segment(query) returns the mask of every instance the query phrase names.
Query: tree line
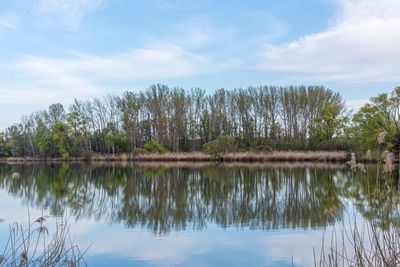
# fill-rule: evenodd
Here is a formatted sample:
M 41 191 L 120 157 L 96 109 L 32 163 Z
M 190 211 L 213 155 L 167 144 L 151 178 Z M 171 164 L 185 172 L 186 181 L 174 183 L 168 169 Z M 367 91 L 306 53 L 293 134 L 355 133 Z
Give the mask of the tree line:
M 236 151 L 297 150 L 323 150 L 363 149 L 373 144 L 380 132 L 385 131 L 389 140 L 399 139 L 399 117 L 400 89 L 396 88 L 391 94 L 382 94 L 374 98 L 357 113 L 352 116 L 346 111 L 344 102 L 340 94 L 322 86 L 261 86 L 235 89 L 231 90 L 220 89 L 208 94 L 204 89 L 194 88 L 187 90 L 177 87 L 172 88 L 162 84 L 156 84 L 141 92 L 128 91 L 119 96 L 110 96 L 88 100 L 77 100 L 67 109 L 59 103 L 51 104 L 47 110 L 39 111 L 22 117 L 20 122 L 9 127 L 0 133 L 0 156 L 27 156 L 76 157 L 89 156 L 95 153 L 139 153 L 144 147 L 148 150 L 181 152 L 201 151 L 205 145 L 222 137 L 229 138 L 229 142 Z

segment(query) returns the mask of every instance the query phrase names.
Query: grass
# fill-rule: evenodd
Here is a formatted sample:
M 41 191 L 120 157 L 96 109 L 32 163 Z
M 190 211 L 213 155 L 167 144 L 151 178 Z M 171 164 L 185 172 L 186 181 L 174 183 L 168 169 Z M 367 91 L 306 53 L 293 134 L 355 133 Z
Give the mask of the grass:
M 244 168 L 251 169 L 255 168 L 288 169 L 305 168 L 328 169 L 343 169 L 348 168 L 343 164 L 325 162 L 327 163 L 319 162 L 224 162 L 217 165 L 228 168 Z M 169 161 L 159 161 L 155 162 L 147 161 L 141 162 L 135 162 L 134 165 L 139 167 L 148 168 L 157 168 L 161 167 L 172 168 L 184 168 L 199 169 L 211 166 L 216 166 L 216 162 L 195 162 L 175 161 L 177 162 Z
M 39 217 L 25 229 L 20 223 L 15 222 L 9 226 L 9 236 L 5 247 L 0 257 L 0 266 L 66 266 L 70 267 L 79 266 L 87 266 L 83 257 L 86 252 L 81 252 L 77 245 L 73 241 L 69 232 L 69 226 L 66 219 L 56 225 L 54 233 L 51 237 L 49 231 L 45 224 L 46 217 Z
M 211 157 L 213 156 L 200 152 L 182 152 L 158 153 L 146 153 L 133 156 L 126 154 L 119 154 L 114 156 L 102 154 L 94 154 L 89 161 L 171 161 L 224 161 L 228 162 L 231 161 L 244 162 L 248 161 L 261 162 L 267 161 L 274 162 L 290 161 L 295 162 L 299 161 L 304 162 L 346 162 L 349 158 L 349 153 L 342 151 L 275 151 L 268 153 L 246 152 L 226 153 L 220 158 Z M 65 162 L 63 161 L 76 162 L 87 161 L 87 158 L 48 158 L 27 157 L 23 158 L 11 158 L 3 159 L 3 161 L 10 162 L 38 162 L 42 161 L 53 162 Z
M 360 224 L 355 216 L 349 219 L 349 223 L 347 227 L 342 223 L 338 229 L 334 228 L 328 240 L 323 239 L 321 252 L 319 253 L 318 258 L 314 250 L 314 266 L 321 266 L 335 267 L 342 266 L 358 266 L 362 267 L 385 266 L 400 266 L 400 227 L 399 220 L 400 216 L 399 203 L 399 179 L 396 175 L 390 176 L 395 169 L 400 167 L 394 165 L 394 153 L 388 153 L 385 162 L 384 167 L 379 165 L 375 180 L 384 182 L 386 185 L 371 191 L 368 185 L 368 201 L 363 201 L 362 205 L 369 205 L 377 208 L 377 212 L 365 214 L 365 221 Z M 359 171 L 366 172 L 364 168 L 359 168 L 359 164 L 356 161 L 354 153 L 352 153 L 351 161 L 349 161 L 352 171 Z M 384 209 L 391 206 L 390 214 Z M 393 185 L 389 182 L 391 178 L 395 178 Z M 382 174 L 378 171 L 382 168 Z
M 350 229 L 346 229 L 343 225 L 338 230 L 334 229 L 328 242 L 328 249 L 325 248 L 326 239 L 324 239 L 320 255 L 318 256 L 314 253 L 314 266 L 320 266 L 334 267 L 343 266 L 359 266 L 365 267 L 386 266 L 390 267 L 395 266 L 400 266 L 400 231 L 399 227 L 393 227 L 389 229 L 383 229 L 370 221 L 366 222 L 359 226 L 354 218 L 354 221 L 351 225 Z
M 338 151 L 329 152 L 331 151 L 276 151 L 269 153 L 241 152 L 224 154 L 219 160 L 207 154 L 201 152 L 181 153 L 150 154 L 142 154 L 135 157 L 134 160 L 141 161 L 213 161 L 218 160 L 226 162 L 247 162 L 245 161 L 254 162 L 278 162 L 291 161 L 296 162 L 300 161 L 311 162 L 346 162 L 349 156 L 348 152 Z

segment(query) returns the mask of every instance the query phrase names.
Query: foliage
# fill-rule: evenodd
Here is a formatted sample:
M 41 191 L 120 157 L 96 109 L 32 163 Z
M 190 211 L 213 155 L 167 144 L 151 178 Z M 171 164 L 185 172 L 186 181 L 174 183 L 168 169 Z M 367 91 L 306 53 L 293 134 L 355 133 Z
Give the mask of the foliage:
M 42 120 L 38 121 L 36 137 L 36 142 L 38 154 L 42 156 L 50 155 L 54 154 L 52 152 L 53 141 L 51 133 L 44 124 Z
M 215 140 L 222 136 L 230 136 L 235 142 L 235 149 L 240 151 L 305 150 L 356 150 L 364 153 L 367 149 L 375 148 L 378 135 L 383 132 L 387 133 L 386 142 L 380 146 L 381 151 L 389 149 L 395 153 L 399 146 L 399 137 L 395 135 L 400 132 L 400 88 L 396 88 L 391 94 L 381 94 L 373 98 L 353 116 L 346 112 L 342 98 L 339 94 L 322 86 L 290 86 L 286 87 L 264 86 L 242 88 L 231 90 L 220 89 L 210 94 L 206 94 L 205 90 L 197 88 L 186 91 L 181 88 L 170 88 L 164 84 L 151 85 L 145 92 L 126 92 L 121 96 L 109 96 L 102 99 L 96 98 L 90 101 L 75 100 L 67 111 L 60 103 L 51 104 L 47 110 L 35 112 L 28 116 L 23 116 L 20 122 L 10 126 L 1 134 L 0 145 L 0 156 L 83 157 L 98 153 L 133 153 L 136 148 L 163 153 L 169 148 L 175 152 L 204 150 L 219 156 L 221 149 Z
M 149 152 L 145 149 L 139 148 L 135 148 L 132 150 L 132 154 L 136 156 L 136 155 L 145 154 Z
M 84 151 L 85 145 L 85 138 L 87 134 L 86 125 L 86 121 L 80 116 L 78 112 L 71 112 L 66 115 L 66 125 L 68 129 L 69 149 L 71 155 L 77 157 L 82 155 L 86 152 Z
M 271 146 L 267 145 L 258 145 L 251 148 L 254 150 L 254 151 L 266 153 L 274 151 L 273 150 L 273 148 Z
M 5 157 L 10 156 L 11 152 L 10 154 L 9 148 L 7 144 L 6 138 L 5 137 L 3 133 L 0 133 L 0 157 Z
M 229 136 L 219 136 L 218 138 L 212 141 L 208 142 L 203 145 L 203 151 L 208 154 L 212 155 L 214 157 L 220 158 L 222 155 L 228 152 L 231 152 L 235 150 L 235 143 L 233 138 Z
M 391 147 L 390 147 L 393 152 L 397 154 L 399 154 L 400 152 L 400 132 L 396 132 L 393 137 L 391 141 Z
M 60 122 L 57 122 L 54 126 L 54 131 L 52 136 L 52 140 L 54 143 L 58 151 L 58 154 L 63 157 L 67 159 L 70 155 L 68 151 L 67 142 L 67 136 L 66 129 L 65 125 Z
M 344 107 L 343 109 L 344 104 L 340 103 L 332 104 L 334 103 L 329 103 L 322 107 L 321 115 L 315 119 L 315 124 L 310 128 L 311 139 L 318 142 L 322 141 L 331 140 L 336 136 L 341 136 L 346 123 L 346 118 L 341 116 L 342 111 L 343 113 Z
M 149 152 L 164 153 L 170 152 L 169 151 L 169 149 L 164 146 L 153 140 L 151 140 L 144 145 L 144 149 Z
M 394 140 L 396 133 L 400 132 L 400 87 L 396 87 L 391 94 L 384 93 L 370 99 L 370 102 L 361 108 L 360 111 L 355 114 L 353 118 L 353 124 L 351 128 L 352 134 L 352 138 L 356 144 L 357 148 L 365 150 L 372 147 L 375 147 L 377 143 L 377 139 L 380 133 L 385 132 L 387 133 L 387 140 Z M 390 148 L 391 144 L 386 142 L 386 148 Z
M 20 223 L 14 222 L 10 227 L 8 240 L 4 248 L 3 253 L 0 257 L 0 266 L 75 266 L 86 265 L 85 259 L 83 259 L 85 252 L 82 253 L 78 247 L 74 242 L 69 231 L 69 225 L 66 219 L 56 224 L 55 231 L 49 240 L 49 231 L 45 223 L 46 217 L 39 217 L 27 227 L 23 227 Z
M 256 137 L 249 141 L 249 143 L 245 145 L 242 142 L 239 146 L 241 151 L 242 150 L 245 151 L 249 150 L 259 152 L 264 152 L 264 153 L 273 151 L 273 149 L 270 144 L 270 143 L 267 139 L 259 137 Z
M 106 145 L 109 151 L 108 151 L 109 153 L 111 148 L 114 155 L 115 149 L 116 135 L 113 134 L 112 131 L 110 131 L 106 134 L 105 143 L 106 141 Z

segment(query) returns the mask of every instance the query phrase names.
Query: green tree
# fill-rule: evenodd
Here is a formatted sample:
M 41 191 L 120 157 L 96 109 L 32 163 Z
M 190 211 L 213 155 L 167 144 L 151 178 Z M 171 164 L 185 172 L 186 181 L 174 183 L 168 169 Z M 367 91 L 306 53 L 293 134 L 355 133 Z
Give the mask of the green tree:
M 357 148 L 363 150 L 376 147 L 378 135 L 381 133 L 386 131 L 388 140 L 394 140 L 396 133 L 400 132 L 400 87 L 396 87 L 391 94 L 384 93 L 370 99 L 370 103 L 363 106 L 353 117 L 352 134 L 353 134 L 352 138 L 356 143 Z
M 106 135 L 106 145 L 109 153 L 110 152 L 110 148 L 111 149 L 113 156 L 115 153 L 115 138 L 116 140 L 114 133 L 110 130 Z
M 68 129 L 68 133 L 69 145 L 68 150 L 70 151 L 71 155 L 76 157 L 80 156 L 84 153 L 85 147 L 85 142 L 87 133 L 86 126 L 86 121 L 82 118 L 78 112 L 71 112 L 66 115 L 66 128 Z
M 65 111 L 63 105 L 59 103 L 55 103 L 57 104 L 51 104 L 48 109 L 48 110 L 45 114 L 46 121 L 47 123 L 50 127 L 54 127 L 56 123 L 60 122 L 64 122 L 63 121 L 65 117 Z
M 4 133 L 0 132 L 0 157 L 6 157 L 10 155 L 9 147 Z
M 55 144 L 57 151 L 60 156 L 64 158 L 68 158 L 70 155 L 68 151 L 68 143 L 66 127 L 63 123 L 59 122 L 57 122 L 54 126 L 54 130 L 52 135 L 52 139 Z
M 28 154 L 28 152 L 26 148 L 29 146 L 26 141 L 27 139 L 25 138 L 23 128 L 21 124 L 14 124 L 6 129 L 6 133 L 5 134 L 8 145 L 12 156 L 17 157 L 24 156 Z
M 36 144 L 39 155 L 44 156 L 49 156 L 54 155 L 55 146 L 54 145 L 52 135 L 51 133 L 42 120 L 37 121 L 36 134 Z
M 10 127 L 5 132 L 11 153 L 16 156 L 38 155 L 43 156 L 55 156 L 67 153 L 72 156 L 89 155 L 93 152 L 104 153 L 116 153 L 129 151 L 142 147 L 152 139 L 174 151 L 189 151 L 200 150 L 204 144 L 222 135 L 233 137 L 240 149 L 247 150 L 262 146 L 278 149 L 306 149 L 311 137 L 315 140 L 313 149 L 321 148 L 321 140 L 336 141 L 342 130 L 339 126 L 344 109 L 340 95 L 322 86 L 290 86 L 286 87 L 268 86 L 249 87 L 230 90 L 220 89 L 208 94 L 203 90 L 198 88 L 187 91 L 180 88 L 170 89 L 167 85 L 157 84 L 140 93 L 126 92 L 121 96 L 109 96 L 86 101 L 75 100 L 67 114 L 60 103 L 50 105 L 48 110 L 34 113 L 21 118 L 21 122 Z M 394 118 L 390 121 L 398 121 L 400 89 L 387 98 L 387 103 L 377 105 L 386 107 L 386 111 L 382 113 L 384 118 L 389 114 Z M 399 131 L 397 123 L 390 123 L 390 133 Z M 347 131 L 348 136 L 359 133 Z
M 143 105 L 141 99 L 140 101 L 140 96 L 133 92 L 125 92 L 121 98 L 118 103 L 118 108 L 120 109 L 121 115 L 122 126 L 124 131 L 129 139 L 132 146 L 131 149 L 136 148 L 141 138 L 140 134 L 139 113 Z
M 323 108 L 320 116 L 317 117 L 314 124 L 310 130 L 312 140 L 317 142 L 326 141 L 331 141 L 335 137 L 340 137 L 344 132 L 344 128 L 346 124 L 347 117 L 341 115 L 343 108 L 343 104 L 339 104 L 327 103 Z

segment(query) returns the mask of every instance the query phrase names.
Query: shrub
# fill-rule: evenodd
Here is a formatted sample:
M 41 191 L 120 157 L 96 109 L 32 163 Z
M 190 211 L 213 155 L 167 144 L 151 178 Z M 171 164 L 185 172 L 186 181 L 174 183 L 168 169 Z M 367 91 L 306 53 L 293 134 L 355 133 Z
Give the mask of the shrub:
M 8 241 L 0 256 L 0 266 L 77 266 L 86 265 L 85 259 L 83 259 L 85 252 L 81 252 L 79 248 L 74 242 L 69 231 L 70 227 L 66 219 L 58 223 L 52 238 L 49 239 L 49 229 L 45 226 L 46 217 L 40 217 L 27 227 L 23 227 L 20 223 L 15 222 L 9 226 L 9 234 Z M 43 244 L 42 251 L 39 247 L 38 244 Z
M 214 157 L 221 158 L 223 154 L 234 151 L 235 147 L 235 143 L 233 138 L 229 136 L 219 136 L 218 138 L 203 145 L 203 152 L 207 154 L 211 155 Z
M 136 155 L 145 154 L 149 152 L 145 149 L 139 148 L 135 148 L 132 150 L 132 154 L 136 156 Z
M 170 152 L 169 149 L 164 146 L 153 140 L 151 140 L 144 145 L 144 149 L 149 152 L 164 153 Z
M 259 145 L 253 148 L 255 150 L 253 151 L 259 152 L 268 153 L 273 151 L 272 147 L 268 145 Z
M 400 149 L 400 132 L 397 132 L 393 137 L 391 141 L 391 149 L 394 153 L 398 154 Z

